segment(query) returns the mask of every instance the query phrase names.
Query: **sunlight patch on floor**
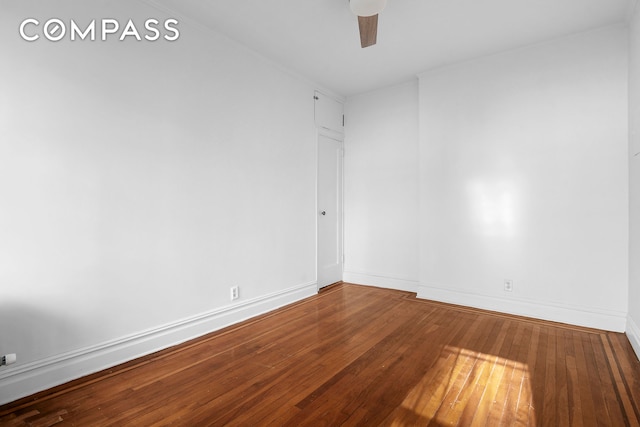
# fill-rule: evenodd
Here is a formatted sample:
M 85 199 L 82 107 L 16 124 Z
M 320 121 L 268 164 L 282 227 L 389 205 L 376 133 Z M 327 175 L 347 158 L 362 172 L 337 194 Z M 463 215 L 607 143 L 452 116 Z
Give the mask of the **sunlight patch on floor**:
M 531 425 L 535 425 L 535 414 L 533 406 L 529 369 L 525 363 L 467 349 L 448 346 L 442 350 L 439 358 L 405 398 L 402 405 L 405 410 L 413 413 L 415 418 L 434 421 L 443 425 L 493 425 L 501 423 Z

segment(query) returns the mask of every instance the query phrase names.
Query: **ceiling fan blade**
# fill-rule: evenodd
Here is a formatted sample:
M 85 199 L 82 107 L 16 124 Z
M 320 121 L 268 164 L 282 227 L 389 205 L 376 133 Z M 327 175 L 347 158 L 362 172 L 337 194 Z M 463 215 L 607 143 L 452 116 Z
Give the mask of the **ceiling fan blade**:
M 364 48 L 376 44 L 377 36 L 378 18 L 378 14 L 366 17 L 358 16 L 358 20 L 361 43 L 361 47 Z

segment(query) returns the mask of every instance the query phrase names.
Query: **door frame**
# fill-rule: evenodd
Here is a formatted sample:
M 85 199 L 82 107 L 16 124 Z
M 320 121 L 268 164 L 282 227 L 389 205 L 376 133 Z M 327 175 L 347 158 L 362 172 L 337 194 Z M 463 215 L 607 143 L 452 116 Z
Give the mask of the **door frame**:
M 317 128 L 316 137 L 316 201 L 315 205 L 316 231 L 316 286 L 318 291 L 323 288 L 331 284 L 328 284 L 321 287 L 319 283 L 319 247 L 320 243 L 319 226 L 320 213 L 319 198 L 319 191 L 320 181 L 319 177 L 320 171 L 320 158 L 319 154 L 320 146 L 320 137 L 325 137 L 340 143 L 342 154 L 340 158 L 340 182 L 338 183 L 340 190 L 339 200 L 340 210 L 338 213 L 339 225 L 339 261 L 341 273 L 341 281 L 344 274 L 344 262 L 345 258 L 344 253 L 344 157 L 345 153 L 344 142 L 344 135 L 326 128 Z

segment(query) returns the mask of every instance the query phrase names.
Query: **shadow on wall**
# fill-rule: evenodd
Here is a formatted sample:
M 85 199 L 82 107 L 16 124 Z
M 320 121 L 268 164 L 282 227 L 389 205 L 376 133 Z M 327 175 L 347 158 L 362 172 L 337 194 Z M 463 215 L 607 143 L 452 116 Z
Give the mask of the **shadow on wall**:
M 70 350 L 69 345 L 76 329 L 69 321 L 64 319 L 58 314 L 36 307 L 18 303 L 0 302 L 0 355 L 14 353 L 18 356 L 15 365 L 0 367 L 0 378 L 5 370 L 41 360 Z

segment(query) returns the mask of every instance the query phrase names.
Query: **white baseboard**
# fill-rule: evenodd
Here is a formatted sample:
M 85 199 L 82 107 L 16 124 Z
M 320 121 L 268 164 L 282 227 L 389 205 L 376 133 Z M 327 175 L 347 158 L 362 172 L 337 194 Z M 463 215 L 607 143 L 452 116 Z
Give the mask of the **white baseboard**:
M 82 377 L 187 341 L 311 296 L 317 293 L 317 283 L 311 282 L 222 308 L 137 334 L 101 344 L 22 365 L 18 364 L 0 369 L 0 406 L 18 399 Z
M 344 271 L 343 274 L 343 282 L 379 287 L 384 288 L 400 290 L 410 292 L 417 292 L 419 282 L 403 279 L 394 278 L 383 276 L 369 274 Z
M 446 289 L 420 284 L 417 297 L 437 301 L 528 317 L 592 328 L 618 332 L 625 332 L 627 320 L 627 313 L 578 306 L 550 303 L 519 298 L 502 298 L 486 295 L 469 293 L 464 291 Z
M 631 316 L 628 316 L 626 334 L 639 360 L 640 360 L 640 328 Z

